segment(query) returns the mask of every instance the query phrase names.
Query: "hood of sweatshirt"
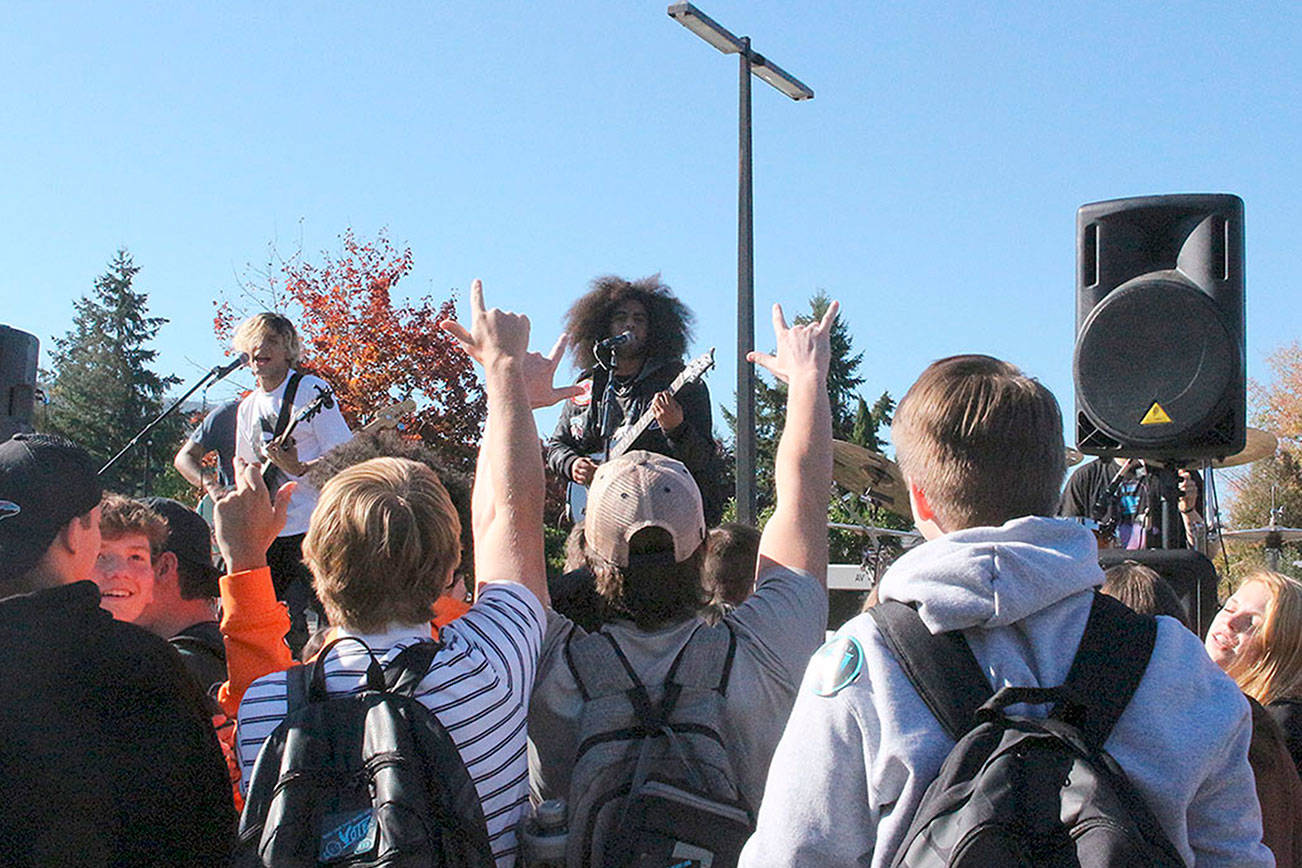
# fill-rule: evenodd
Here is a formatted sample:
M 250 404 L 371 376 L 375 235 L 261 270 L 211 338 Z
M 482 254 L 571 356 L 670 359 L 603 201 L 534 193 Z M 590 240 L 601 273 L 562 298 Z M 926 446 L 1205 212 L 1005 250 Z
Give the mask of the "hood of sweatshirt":
M 1078 523 L 1064 518 L 1022 517 L 998 527 L 977 527 L 951 533 L 911 550 L 896 561 L 881 580 L 879 598 L 917 605 L 921 618 L 933 633 L 978 628 L 988 629 L 1013 624 L 1065 598 L 1102 584 L 1104 578 L 1097 562 L 1097 545 L 1093 533 Z

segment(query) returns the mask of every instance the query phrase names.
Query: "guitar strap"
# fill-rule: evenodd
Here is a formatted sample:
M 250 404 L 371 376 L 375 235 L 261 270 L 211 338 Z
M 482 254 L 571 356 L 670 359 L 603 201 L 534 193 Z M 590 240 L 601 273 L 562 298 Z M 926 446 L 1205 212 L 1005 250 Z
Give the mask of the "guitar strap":
M 276 424 L 272 436 L 273 440 L 280 437 L 288 426 L 293 410 L 294 401 L 299 383 L 304 375 L 300 371 L 294 371 L 290 376 L 285 388 Z M 263 474 L 265 484 L 273 497 L 279 486 L 279 469 L 273 464 L 266 469 Z

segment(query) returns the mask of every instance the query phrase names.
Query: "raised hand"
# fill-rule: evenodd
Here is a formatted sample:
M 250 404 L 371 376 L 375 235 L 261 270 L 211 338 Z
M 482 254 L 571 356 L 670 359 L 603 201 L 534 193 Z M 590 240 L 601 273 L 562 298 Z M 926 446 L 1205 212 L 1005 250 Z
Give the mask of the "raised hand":
M 525 356 L 523 374 L 531 408 L 536 409 L 549 406 L 567 398 L 580 394 L 584 389 L 578 385 L 565 386 L 557 388 L 553 384 L 555 372 L 568 346 L 568 335 L 562 334 L 547 356 L 532 351 Z
M 825 380 L 830 360 L 830 331 L 839 310 L 839 302 L 832 301 L 819 322 L 804 325 L 788 326 L 779 303 L 773 306 L 772 315 L 777 348 L 774 355 L 753 351 L 747 354 L 747 360 L 763 367 L 783 382 L 790 382 L 792 376 L 803 373 L 816 374 Z
M 236 485 L 214 503 L 215 536 L 229 574 L 267 565 L 266 552 L 285 526 L 289 504 L 297 483 L 289 481 L 280 487 L 273 501 L 269 494 L 258 465 L 236 458 Z
M 471 326 L 469 330 L 456 320 L 444 320 L 439 323 L 439 327 L 456 338 L 464 350 L 483 366 L 487 367 L 500 359 L 521 358 L 527 355 L 530 324 L 527 316 L 508 312 L 495 308 L 486 310 L 483 295 L 482 280 L 474 279 L 471 285 L 470 296 Z

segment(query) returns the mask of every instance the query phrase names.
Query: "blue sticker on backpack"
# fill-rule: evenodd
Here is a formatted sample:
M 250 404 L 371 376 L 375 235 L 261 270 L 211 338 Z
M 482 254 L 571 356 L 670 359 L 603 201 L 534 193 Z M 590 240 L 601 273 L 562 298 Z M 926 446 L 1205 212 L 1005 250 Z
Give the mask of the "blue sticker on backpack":
M 319 838 L 318 861 L 324 864 L 343 860 L 368 853 L 375 848 L 378 828 L 372 808 L 364 808 L 360 810 L 327 814 L 322 820 Z
M 832 697 L 855 681 L 862 672 L 864 655 L 862 648 L 857 639 L 848 636 L 835 638 L 822 646 L 815 654 L 813 660 L 813 670 L 814 678 L 812 687 L 814 694 L 825 697 Z

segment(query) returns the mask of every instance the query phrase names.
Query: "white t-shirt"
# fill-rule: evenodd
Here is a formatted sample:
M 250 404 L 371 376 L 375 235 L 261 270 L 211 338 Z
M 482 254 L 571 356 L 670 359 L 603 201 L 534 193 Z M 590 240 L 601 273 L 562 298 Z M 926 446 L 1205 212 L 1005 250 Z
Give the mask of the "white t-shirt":
M 515 865 L 517 856 L 516 826 L 527 809 L 529 792 L 525 725 L 543 633 L 544 611 L 535 596 L 522 585 L 506 582 L 485 585 L 471 611 L 440 629 L 445 647 L 435 658 L 415 697 L 435 714 L 457 746 L 479 794 L 496 863 L 501 868 Z M 261 677 L 250 686 L 240 704 L 235 750 L 240 763 L 242 789 L 246 792 L 259 749 L 287 713 L 285 671 Z M 365 684 L 366 654 L 357 643 L 345 642 L 332 649 L 325 663 L 327 692 L 342 694 L 359 692 Z M 430 639 L 429 625 L 400 626 L 378 634 L 356 634 L 340 629 L 340 635 L 355 635 L 364 640 L 383 665 L 394 659 L 403 648 Z
M 277 423 L 286 386 L 294 372 L 291 368 L 284 380 L 270 393 L 257 387 L 241 401 L 238 411 L 236 435 L 236 456 L 252 463 L 261 462 L 263 454 L 263 445 L 271 439 Z M 348 441 L 352 435 L 336 404 L 321 410 L 310 419 L 298 423 L 291 435 L 297 446 L 299 460 L 303 462 L 314 460 L 336 446 Z M 281 474 L 286 478 L 297 481 L 298 486 L 290 504 L 286 525 L 280 536 L 303 534 L 307 531 L 311 514 L 320 492 L 303 478 Z M 293 414 L 315 399 L 319 389 L 329 389 L 324 380 L 306 373 L 299 382 L 293 402 Z

